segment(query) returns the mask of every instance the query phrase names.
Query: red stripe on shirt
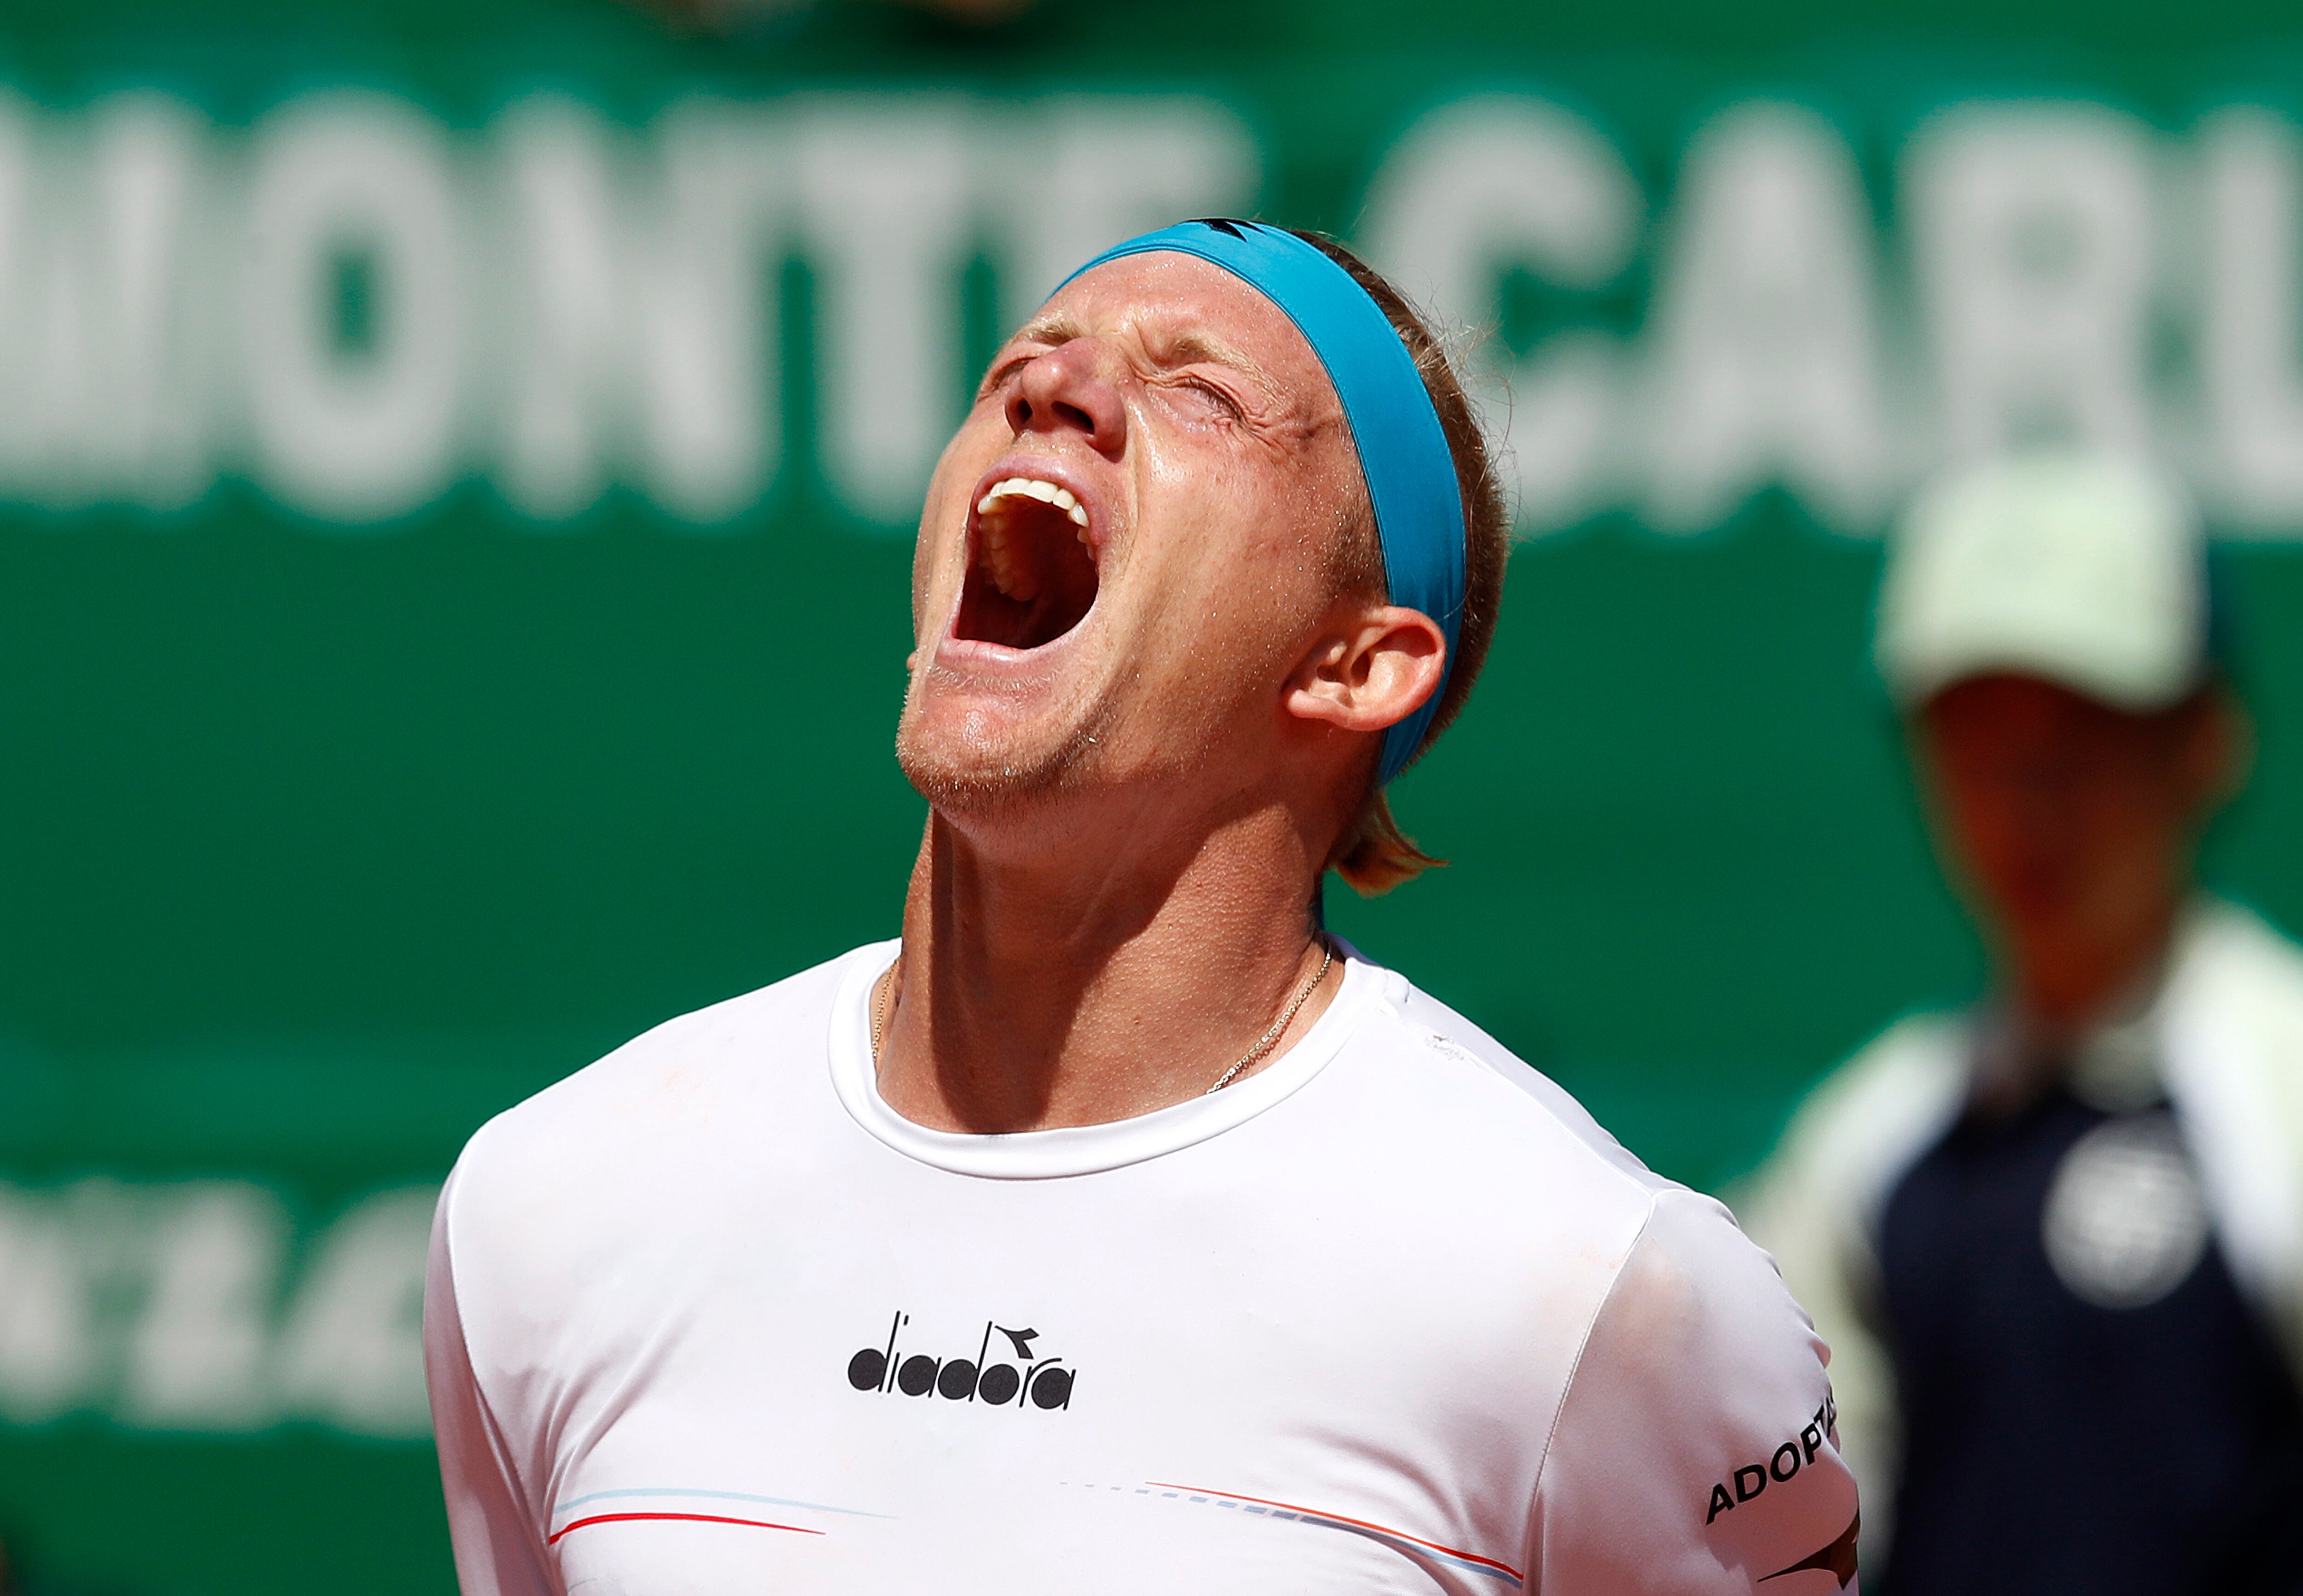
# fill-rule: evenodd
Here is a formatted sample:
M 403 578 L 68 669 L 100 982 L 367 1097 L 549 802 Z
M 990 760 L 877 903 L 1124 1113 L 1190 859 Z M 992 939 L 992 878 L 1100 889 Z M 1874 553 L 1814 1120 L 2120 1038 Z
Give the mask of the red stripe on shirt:
M 1523 1583 L 1523 1575 L 1517 1570 L 1497 1560 L 1452 1548 L 1381 1525 L 1341 1515 L 1270 1499 L 1162 1482 L 1146 1482 L 1158 1488 L 1177 1490 L 1280 1508 L 1314 1519 L 1323 1519 L 1356 1527 L 1497 1570 Z
M 822 1531 L 769 1522 L 713 1515 L 665 1512 L 624 1512 L 593 1516 L 573 1521 L 548 1537 L 547 1544 L 554 1544 L 574 1530 L 604 1523 L 643 1521 L 681 1521 L 755 1527 L 821 1535 Z

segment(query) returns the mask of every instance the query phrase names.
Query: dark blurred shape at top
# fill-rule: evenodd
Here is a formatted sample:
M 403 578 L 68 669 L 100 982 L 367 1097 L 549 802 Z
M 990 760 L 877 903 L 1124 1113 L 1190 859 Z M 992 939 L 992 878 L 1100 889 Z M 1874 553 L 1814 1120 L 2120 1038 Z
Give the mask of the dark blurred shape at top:
M 757 27 L 793 24 L 814 13 L 841 4 L 897 5 L 972 28 L 988 28 L 1015 20 L 1039 4 L 1042 0 L 628 0 L 628 4 L 667 19 L 684 30 L 737 34 Z
M 29 1569 L 20 1552 L 21 1543 L 13 1533 L 0 1536 L 0 1596 L 119 1596 L 114 1590 L 93 1592 L 79 1584 L 60 1585 L 42 1578 Z

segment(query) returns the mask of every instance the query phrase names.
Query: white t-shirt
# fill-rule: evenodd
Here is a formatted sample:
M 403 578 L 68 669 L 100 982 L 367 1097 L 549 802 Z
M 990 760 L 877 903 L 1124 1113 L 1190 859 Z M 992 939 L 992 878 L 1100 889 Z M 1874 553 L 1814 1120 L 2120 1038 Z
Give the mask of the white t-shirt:
M 426 1321 L 434 1409 L 459 1569 L 466 1596 L 733 1596 L 733 1592 L 1253 1593 L 1750 1592 L 1818 1596 L 1849 1588 L 1856 1490 L 1836 1452 L 1823 1347 L 1770 1266 L 1717 1203 L 1650 1175 L 1564 1094 L 1396 974 L 1353 958 L 1329 1009 L 1287 1054 L 1226 1091 L 1116 1124 L 1002 1136 L 941 1134 L 902 1119 L 878 1097 L 868 1046 L 868 994 L 895 951 L 889 942 L 662 1026 L 483 1127 L 460 1159 L 437 1215 Z

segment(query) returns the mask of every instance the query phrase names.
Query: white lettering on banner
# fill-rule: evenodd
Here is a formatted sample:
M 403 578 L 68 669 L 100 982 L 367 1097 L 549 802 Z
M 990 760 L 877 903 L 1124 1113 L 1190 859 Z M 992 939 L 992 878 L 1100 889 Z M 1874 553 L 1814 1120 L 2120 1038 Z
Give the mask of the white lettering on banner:
M 322 1240 L 283 1334 L 279 1377 L 288 1412 L 321 1418 L 357 1433 L 418 1437 L 429 1434 L 429 1413 L 423 1371 L 422 1309 L 429 1235 L 438 1188 L 414 1186 L 378 1193 L 346 1211 Z
M 1652 521 L 1667 530 L 1693 531 L 1717 525 L 1757 489 L 1781 481 L 1835 526 L 1870 527 L 1885 510 L 1894 477 L 1883 407 L 1871 226 L 1852 157 L 1835 129 L 1810 111 L 1757 102 L 1722 114 L 1698 134 L 1685 162 L 1666 245 L 1649 342 L 1645 424 L 1639 429 L 1650 449 L 1642 499 Z
M 644 482 L 662 507 L 692 521 L 724 520 L 757 501 L 773 470 L 779 433 L 772 295 L 777 199 L 775 130 L 761 117 L 715 106 L 687 106 L 664 120 L 644 157 L 588 109 L 562 98 L 536 98 L 510 110 L 496 131 L 508 222 L 496 249 L 508 275 L 498 324 L 505 332 L 494 361 L 503 371 L 502 435 L 495 482 L 514 508 L 547 521 L 580 513 L 616 478 Z
M 1960 460 L 2023 443 L 2067 441 L 2142 452 L 2154 443 L 2146 379 L 2154 271 L 2150 152 L 2141 128 L 2126 118 L 2094 106 L 1969 107 L 1943 114 L 1918 135 L 1906 164 L 1905 213 L 1942 410 L 1944 450 Z
M 795 141 L 802 228 L 819 266 L 815 283 L 822 464 L 840 502 L 869 520 L 903 526 L 917 517 L 922 489 L 957 419 L 963 384 L 964 334 L 958 286 L 970 237 L 973 190 L 967 111 L 958 102 L 852 100 L 813 106 L 800 118 Z
M 1480 330 L 1496 322 L 1503 273 L 1516 266 L 1560 288 L 1604 289 L 1631 264 L 1644 207 L 1636 181 L 1614 147 L 1582 119 L 1546 103 L 1485 96 L 1443 107 L 1419 122 L 1395 148 L 1371 188 L 1359 242 L 1405 291 L 1455 326 Z M 1513 358 L 1497 341 L 1474 386 L 1488 421 L 1506 428 L 1516 510 L 1523 528 L 1539 532 L 1573 524 L 1616 498 L 1625 363 L 1616 340 L 1593 328 L 1556 332 L 1524 355 Z
M 313 1420 L 354 1434 L 398 1439 L 429 1433 L 419 1337 L 429 1220 L 439 1190 L 432 1185 L 391 1188 L 356 1202 L 312 1238 L 284 1307 L 280 1292 L 293 1240 L 283 1202 L 267 1186 L 233 1180 L 139 1185 L 97 1178 L 43 1192 L 0 1186 L 0 1419 L 24 1425 L 94 1409 L 132 1429 L 239 1432 L 284 1420 Z
M 1071 95 L 1023 105 L 968 96 L 822 94 L 751 103 L 689 99 L 631 129 L 563 96 L 517 102 L 486 128 L 453 136 L 414 105 L 378 94 L 329 90 L 284 102 L 246 134 L 218 131 L 164 97 L 135 93 L 54 114 L 0 93 L 0 500 L 59 509 L 104 503 L 181 510 L 230 470 L 325 526 L 387 526 L 477 476 L 538 527 L 569 521 L 621 484 L 684 522 L 725 525 L 760 503 L 784 466 L 782 267 L 799 257 L 815 281 L 816 467 L 837 502 L 863 520 L 903 527 L 966 394 L 966 268 L 982 256 L 1011 322 L 1076 263 L 1133 231 L 1189 215 L 1254 211 L 1261 156 L 1236 114 L 1197 97 Z M 2223 525 L 2262 537 L 2303 537 L 2303 351 L 2298 351 L 2303 148 L 2272 112 L 2234 107 L 2177 140 L 2102 107 L 2071 103 L 1953 106 L 1923 124 L 1900 158 L 1894 246 L 1911 264 L 1909 302 L 1883 295 L 1869 203 L 1843 138 L 1814 112 L 1769 101 L 1728 106 L 1700 129 L 1658 215 L 1616 146 L 1585 118 L 1534 97 L 1485 93 L 1438 106 L 1412 125 L 1375 167 L 1357 237 L 1373 259 L 1451 323 L 1492 325 L 1513 282 L 1533 279 L 1553 319 L 1519 349 L 1491 344 L 1472 373 L 1475 401 L 1504 428 L 1522 530 L 1559 529 L 1616 508 L 1683 532 L 1720 524 L 1754 491 L 1779 485 L 1826 527 L 1867 533 L 1936 462 L 2046 438 L 2152 451 L 2191 467 Z
M 226 1431 L 253 1428 L 272 1415 L 266 1383 L 271 1315 L 288 1228 L 281 1203 L 265 1188 L 235 1182 L 206 1182 L 174 1188 L 150 1225 L 143 1305 L 128 1340 L 117 1408 L 123 1421 L 144 1428 Z
M 17 1423 L 42 1422 L 76 1406 L 92 1376 L 91 1306 L 73 1232 L 56 1204 L 0 1188 L 0 1414 Z
M 283 502 L 325 519 L 354 524 L 400 516 L 424 504 L 449 484 L 457 463 L 460 357 L 467 320 L 457 198 L 445 141 L 436 125 L 400 102 L 376 95 L 335 93 L 309 97 L 273 114 L 257 137 L 242 290 L 249 403 L 259 477 Z M 343 274 L 365 267 L 367 347 L 349 347 L 338 289 Z
M 663 509 L 699 523 L 723 520 L 748 507 L 765 491 L 780 455 L 780 419 L 775 374 L 779 346 L 771 309 L 783 155 L 779 129 L 764 115 L 712 102 L 691 102 L 668 112 L 658 122 L 659 199 L 640 208 L 637 236 L 645 241 L 635 322 L 640 348 L 642 478 Z
M 491 323 L 510 329 L 497 357 L 505 387 L 497 486 L 515 509 L 537 519 L 556 519 L 577 514 L 595 501 L 615 474 L 631 397 L 633 364 L 641 357 L 623 310 L 636 262 L 626 259 L 624 153 L 599 115 L 576 102 L 553 97 L 531 101 L 509 112 L 497 130 L 506 222 L 498 249 L 509 269 L 510 286 Z
M 136 95 L 99 104 L 79 128 L 40 127 L 19 100 L 0 97 L 0 369 L 11 375 L 0 387 L 0 484 L 33 501 L 66 507 L 108 496 L 161 511 L 195 500 L 209 485 L 186 300 L 199 285 L 190 231 L 199 218 L 194 185 L 199 130 L 181 106 L 156 96 Z
M 2211 503 L 2241 530 L 2271 531 L 2303 524 L 2303 371 L 2299 371 L 2298 283 L 2303 277 L 2298 235 L 2303 232 L 2303 154 L 2292 128 L 2265 111 L 2234 107 L 2210 119 L 2200 133 L 2205 247 L 2201 372 L 2212 449 L 2205 466 Z
M 1021 325 L 1070 272 L 1105 249 L 1136 234 L 1186 218 L 1249 212 L 1260 181 L 1259 151 L 1237 116 L 1212 103 L 1079 97 L 1051 101 L 1021 118 L 1001 119 L 986 136 L 985 202 L 1001 239 L 1003 315 L 1009 325 Z

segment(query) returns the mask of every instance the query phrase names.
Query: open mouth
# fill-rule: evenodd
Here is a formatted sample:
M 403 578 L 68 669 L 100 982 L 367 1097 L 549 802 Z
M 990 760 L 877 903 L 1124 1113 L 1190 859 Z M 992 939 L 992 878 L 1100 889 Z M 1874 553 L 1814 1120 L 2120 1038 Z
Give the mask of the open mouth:
M 1092 550 L 1088 511 L 1068 490 L 1042 479 L 1014 476 L 993 484 L 978 500 L 971 520 L 971 559 L 954 628 L 954 637 L 1029 651 L 1056 639 L 1075 628 L 1090 610 L 1098 591 L 1098 571 Z

